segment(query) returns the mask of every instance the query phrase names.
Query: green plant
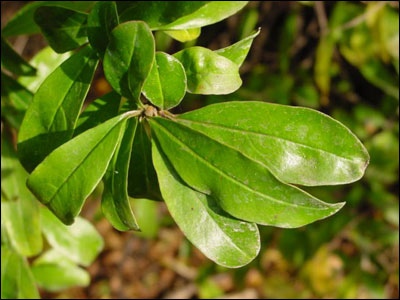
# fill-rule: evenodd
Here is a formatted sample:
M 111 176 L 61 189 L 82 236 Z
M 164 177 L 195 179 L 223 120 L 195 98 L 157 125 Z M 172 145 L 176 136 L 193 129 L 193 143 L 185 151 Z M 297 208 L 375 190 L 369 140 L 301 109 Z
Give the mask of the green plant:
M 59 54 L 81 47 L 47 77 L 35 93 L 22 122 L 18 136 L 18 157 L 29 174 L 26 186 L 66 225 L 72 224 L 79 214 L 86 199 L 103 178 L 104 184 L 102 207 L 104 214 L 116 229 L 123 231 L 140 229 L 129 203 L 129 197 L 141 197 L 165 201 L 171 214 L 188 239 L 213 261 L 227 267 L 239 267 L 247 264 L 257 256 L 260 248 L 260 238 L 256 224 L 290 228 L 300 227 L 336 213 L 345 203 L 324 203 L 298 187 L 343 184 L 354 182 L 362 177 L 369 160 L 368 152 L 352 132 L 342 124 L 326 115 L 314 110 L 252 101 L 230 102 L 211 105 L 182 115 L 175 115 L 169 111 L 180 103 L 186 93 L 212 95 L 231 94 L 242 85 L 239 70 L 258 32 L 228 47 L 214 51 L 201 47 L 188 47 L 172 55 L 162 52 L 156 52 L 153 31 L 163 31 L 179 41 L 194 39 L 200 34 L 200 28 L 217 22 L 235 13 L 245 5 L 247 1 L 223 2 L 218 1 L 202 2 L 145 1 L 133 3 L 102 1 L 96 3 L 89 14 L 61 7 L 47 6 L 37 8 L 33 18 L 51 47 Z M 96 100 L 81 113 L 81 109 L 99 61 L 103 63 L 104 74 L 114 91 Z

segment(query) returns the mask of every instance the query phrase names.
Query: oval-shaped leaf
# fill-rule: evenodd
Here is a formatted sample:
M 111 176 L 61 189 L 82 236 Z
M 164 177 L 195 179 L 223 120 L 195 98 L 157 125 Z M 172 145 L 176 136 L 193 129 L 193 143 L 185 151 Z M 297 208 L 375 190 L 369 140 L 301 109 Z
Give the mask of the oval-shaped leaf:
M 321 185 L 329 185 L 349 183 L 360 179 L 363 175 L 369 160 L 369 156 L 365 148 L 353 133 L 343 125 L 330 117 L 312 109 L 288 106 L 259 102 L 249 102 L 232 102 L 213 105 L 179 116 L 180 121 L 187 126 L 203 133 L 216 140 L 237 150 L 251 159 L 264 165 L 277 177 L 285 182 L 310 186 Z
M 79 214 L 84 202 L 97 185 L 103 176 L 121 137 L 125 125 L 125 121 L 129 114 L 123 114 L 112 119 L 96 127 L 86 131 L 61 146 L 52 152 L 32 173 L 28 178 L 27 184 L 30 189 L 44 205 L 50 208 L 61 221 L 68 225 L 73 223 L 75 217 Z
M 156 172 L 154 168 L 151 153 L 151 142 L 146 130 L 145 125 L 149 130 L 148 123 L 144 120 L 139 122 L 137 127 L 132 148 L 132 150 L 129 170 L 128 189 L 128 195 L 134 198 L 145 198 L 153 200 L 161 201 L 162 199 Z
M 167 34 L 176 40 L 183 43 L 186 42 L 191 41 L 198 38 L 200 36 L 201 32 L 201 28 L 193 28 L 191 29 L 177 30 L 167 31 L 163 31 Z
M 1 38 L 1 67 L 8 70 L 16 75 L 25 75 L 30 76 L 35 75 L 36 69 L 23 59 L 11 46 L 4 38 Z
M 84 266 L 89 266 L 95 259 L 102 250 L 104 245 L 103 239 L 92 224 L 83 218 L 77 217 L 75 223 L 70 226 L 66 226 L 58 220 L 54 214 L 44 207 L 41 207 L 40 211 L 41 215 L 41 221 L 43 232 L 48 242 L 56 251 L 64 256 L 69 260 Z
M 61 7 L 55 6 L 42 6 L 35 11 L 34 18 L 35 22 L 39 26 L 44 37 L 55 52 L 62 53 L 75 49 L 87 42 L 86 24 L 87 20 L 87 14 Z
M 190 47 L 179 52 L 173 55 L 182 63 L 185 69 L 187 78 L 187 89 L 190 93 L 199 94 L 228 94 L 234 92 L 241 86 L 242 82 L 239 73 L 239 68 L 235 63 L 228 59 L 215 53 L 208 49 L 201 47 Z
M 48 76 L 34 96 L 33 101 L 26 113 L 19 132 L 18 139 L 18 155 L 23 166 L 30 172 L 53 150 L 71 138 L 75 124 L 88 91 L 98 62 L 96 54 L 90 47 L 86 47 L 73 55 Z
M 228 215 L 219 208 L 216 202 L 212 197 L 196 191 L 184 184 L 159 148 L 154 144 L 152 149 L 154 162 L 160 183 L 161 191 L 170 213 L 188 239 L 197 247 L 209 258 L 222 266 L 234 268 L 243 266 L 249 263 L 257 256 L 260 249 L 260 236 L 256 225 L 238 220 Z
M 249 1 L 139 1 L 125 10 L 121 16 L 121 22 L 132 20 L 142 20 L 149 24 L 152 30 L 176 30 L 198 28 L 216 23 L 234 14 L 246 5 Z
M 88 29 L 87 27 L 88 38 L 91 45 L 98 53 L 100 58 L 103 58 L 106 49 L 109 42 L 111 32 L 119 23 L 119 21 L 116 4 L 114 1 L 98 1 L 93 8 L 88 17 Z
M 192 129 L 180 123 L 171 120 L 159 118 L 152 118 L 150 122 L 152 130 L 163 151 L 181 178 L 194 189 L 212 196 L 223 209 L 234 217 L 259 224 L 288 228 L 298 227 L 329 216 L 338 211 L 345 203 L 331 204 L 325 203 L 295 187 L 284 184 L 276 179 L 265 166 L 248 158 L 230 146 L 220 143 L 200 132 Z
M 155 44 L 153 35 L 145 22 L 135 21 L 119 24 L 111 33 L 110 40 L 104 58 L 104 72 L 108 81 L 114 89 L 120 94 L 135 101 L 139 99 L 144 82 L 150 71 L 154 60 L 155 52 Z
M 185 70 L 179 60 L 168 54 L 163 52 L 157 52 L 155 58 L 152 68 L 143 86 L 143 93 L 149 101 L 162 109 L 169 109 L 178 105 L 183 98 L 186 92 L 186 86 L 187 82 L 186 77 Z
M 103 213 L 110 222 L 116 229 L 121 231 L 136 230 L 136 231 L 140 230 L 130 204 L 127 190 L 128 182 L 128 176 L 129 164 L 132 148 L 133 141 L 137 125 L 137 118 L 128 120 L 124 134 L 105 175 L 104 180 L 104 190 L 101 203 Z
M 241 66 L 244 61 L 245 60 L 250 49 L 253 41 L 259 34 L 261 29 L 259 28 L 258 30 L 247 37 L 227 47 L 213 51 L 216 53 L 229 59 L 235 63 L 236 65 Z

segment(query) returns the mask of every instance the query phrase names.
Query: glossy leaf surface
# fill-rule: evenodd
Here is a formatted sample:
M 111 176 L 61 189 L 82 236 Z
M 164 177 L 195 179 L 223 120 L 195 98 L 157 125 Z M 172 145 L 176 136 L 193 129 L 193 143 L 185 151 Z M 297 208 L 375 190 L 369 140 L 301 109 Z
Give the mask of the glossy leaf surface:
M 201 28 L 193 28 L 191 29 L 176 30 L 168 31 L 163 31 L 167 34 L 176 40 L 183 43 L 184 42 L 192 41 L 193 40 L 199 37 L 201 33 Z
M 35 281 L 27 263 L 24 258 L 17 253 L 5 246 L 1 246 L 1 299 L 39 299 L 39 293 L 35 285 Z
M 317 111 L 305 108 L 285 106 L 260 102 L 231 102 L 213 105 L 179 116 L 180 122 L 193 129 L 199 131 L 218 141 L 235 149 L 251 159 L 265 166 L 277 177 L 285 182 L 311 186 L 341 184 L 356 181 L 362 177 L 369 160 L 369 155 L 364 147 L 354 134 L 342 124 L 328 116 Z
M 119 23 L 117 9 L 116 5 L 114 1 L 98 1 L 93 8 L 88 17 L 88 29 L 87 27 L 88 38 L 91 45 L 98 53 L 101 58 L 103 57 L 109 41 L 111 32 Z
M 84 219 L 79 217 L 76 218 L 76 222 L 70 226 L 67 226 L 60 222 L 49 210 L 44 207 L 41 207 L 41 221 L 44 234 L 48 242 L 56 251 L 64 256 L 71 261 L 86 266 L 90 265 L 101 251 L 104 244 L 102 238 L 91 223 Z
M 209 258 L 219 264 L 226 267 L 239 267 L 247 264 L 256 257 L 260 249 L 260 236 L 256 225 L 238 220 L 230 216 L 221 210 L 214 199 L 210 196 L 203 194 L 192 189 L 183 183 L 165 156 L 155 144 L 153 146 L 153 157 L 159 180 L 161 191 L 170 212 L 176 222 L 187 238 Z
M 104 70 L 106 78 L 113 88 L 120 94 L 135 101 L 139 99 L 144 82 L 150 71 L 154 60 L 155 52 L 155 45 L 153 36 L 147 25 L 143 22 L 132 21 L 118 25 L 111 33 L 110 40 L 104 58 Z
M 98 61 L 96 55 L 90 47 L 86 47 L 75 54 L 63 63 L 52 73 L 46 79 L 35 94 L 32 103 L 26 113 L 18 137 L 18 154 L 21 162 L 26 169 L 30 172 L 53 150 L 71 138 L 74 127 L 90 85 Z
M 63 255 L 54 250 L 49 250 L 35 260 L 32 266 L 32 272 L 38 285 L 44 289 L 51 292 L 56 292 L 76 286 L 84 287 L 90 284 L 90 276 L 87 271 L 79 267 L 73 262 Z
M 84 202 L 97 185 L 103 176 L 120 139 L 124 128 L 127 115 L 125 114 L 113 118 L 106 122 L 79 135 L 55 150 L 36 168 L 28 178 L 27 185 L 40 201 L 53 211 L 58 218 L 63 222 L 68 225 L 73 223 L 75 217 L 79 214 Z
M 132 20 L 142 20 L 149 24 L 151 30 L 176 30 L 197 28 L 213 24 L 222 20 L 234 14 L 246 5 L 248 1 L 139 1 L 125 10 L 121 16 L 121 22 Z
M 16 75 L 27 75 L 32 76 L 36 74 L 36 69 L 33 67 L 20 56 L 11 46 L 4 38 L 1 38 L 1 67 L 8 70 Z
M 147 134 L 145 126 L 150 126 L 143 122 L 147 121 L 143 121 L 138 123 L 132 149 L 129 171 L 128 188 L 128 193 L 130 197 L 137 198 L 145 198 L 155 200 L 162 200 L 157 177 L 153 164 L 151 152 L 151 142 L 149 137 Z
M 187 78 L 187 89 L 190 93 L 199 94 L 228 94 L 234 92 L 241 86 L 242 82 L 239 73 L 239 67 L 233 62 L 231 60 L 217 54 L 207 48 L 199 47 L 191 47 L 174 54 L 174 57 L 178 59 L 182 64 L 184 66 Z
M 104 182 L 104 190 L 101 203 L 103 212 L 106 217 L 115 228 L 120 231 L 139 230 L 139 226 L 138 225 L 130 204 L 127 190 L 128 184 L 128 175 L 129 163 L 132 149 L 132 145 L 137 125 L 137 118 L 128 119 L 124 134 L 105 175 Z
M 143 86 L 143 93 L 149 101 L 150 100 L 154 105 L 167 110 L 178 105 L 183 98 L 186 92 L 186 86 L 187 82 L 186 77 L 185 70 L 179 60 L 168 54 L 163 52 L 157 52 L 155 58 L 152 68 Z
M 237 42 L 236 43 L 224 48 L 216 50 L 215 53 L 216 53 L 229 59 L 235 63 L 236 65 L 241 66 L 244 61 L 245 60 L 250 49 L 253 41 L 259 34 L 260 33 L 260 29 L 258 29 L 258 30 L 247 37 Z
M 261 224 L 287 228 L 299 227 L 334 214 L 342 207 L 344 203 L 332 204 L 325 203 L 317 199 L 295 187 L 281 183 L 268 171 L 266 167 L 257 161 L 251 160 L 233 148 L 175 121 L 159 118 L 152 118 L 150 122 L 152 130 L 163 151 L 181 178 L 193 188 L 214 198 L 224 211 L 240 219 Z
M 53 6 L 42 6 L 35 11 L 34 18 L 35 21 L 39 26 L 44 37 L 55 52 L 62 53 L 75 49 L 87 42 L 86 24 L 87 20 L 87 14 L 61 7 Z

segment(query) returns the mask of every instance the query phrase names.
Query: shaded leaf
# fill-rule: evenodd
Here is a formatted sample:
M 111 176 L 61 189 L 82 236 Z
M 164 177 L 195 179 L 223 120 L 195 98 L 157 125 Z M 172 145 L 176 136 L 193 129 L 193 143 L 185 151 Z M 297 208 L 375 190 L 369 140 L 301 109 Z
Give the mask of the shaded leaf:
M 20 56 L 2 36 L 1 41 L 1 67 L 8 70 L 16 75 L 27 75 L 32 76 L 36 74 L 36 69 L 33 67 Z
M 183 43 L 186 42 L 191 41 L 198 38 L 200 36 L 201 32 L 201 28 L 199 27 L 200 28 L 195 28 L 179 30 L 165 31 L 164 32 L 176 40 Z
M 134 209 L 136 218 L 138 222 L 141 232 L 135 232 L 135 234 L 143 238 L 152 239 L 156 238 L 159 231 L 160 221 L 158 215 L 158 206 L 157 202 L 146 199 L 132 199 L 131 204 Z

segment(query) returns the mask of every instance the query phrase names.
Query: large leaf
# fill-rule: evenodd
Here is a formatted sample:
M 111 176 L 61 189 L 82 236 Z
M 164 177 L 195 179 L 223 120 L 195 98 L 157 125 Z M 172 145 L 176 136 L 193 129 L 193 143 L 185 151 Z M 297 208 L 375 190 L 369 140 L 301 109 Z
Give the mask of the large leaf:
M 79 217 L 76 218 L 76 222 L 70 226 L 67 226 L 62 223 L 47 209 L 45 207 L 41 207 L 41 222 L 44 234 L 49 244 L 58 252 L 64 256 L 69 260 L 81 265 L 88 266 L 91 264 L 103 248 L 104 244 L 102 238 L 91 223 L 84 219 Z
M 245 60 L 250 49 L 253 41 L 259 34 L 261 29 L 259 28 L 258 30 L 247 37 L 239 41 L 234 44 L 224 48 L 216 50 L 215 53 L 216 53 L 229 59 L 239 66 L 241 66 L 244 61 Z
M 11 143 L 7 139 L 3 139 L 1 147 L 1 180 L 2 194 L 8 201 L 1 201 L 1 218 L 4 225 L 11 244 L 16 251 L 25 256 L 33 256 L 38 254 L 42 249 L 42 239 L 40 226 L 39 203 L 30 192 L 26 186 L 25 182 L 28 175 L 17 159 L 16 154 Z
M 134 118 L 127 121 L 126 129 L 119 145 L 109 166 L 104 179 L 104 190 L 102 200 L 102 211 L 106 217 L 115 228 L 121 231 L 136 230 L 140 230 L 131 208 L 127 191 L 128 183 L 128 174 L 130 157 L 132 149 L 132 145 L 137 125 L 137 119 Z
M 21 84 L 33 93 L 35 93 L 40 86 L 46 78 L 51 73 L 63 62 L 71 56 L 69 52 L 61 54 L 56 53 L 51 47 L 45 47 L 32 58 L 29 63 L 34 67 L 35 67 L 37 71 L 35 76 L 22 76 L 18 77 L 18 82 Z
M 145 22 L 137 21 L 133 21 L 118 25 L 111 33 L 110 40 L 104 58 L 104 72 L 107 79 L 113 88 L 120 94 L 135 101 L 139 99 L 144 82 L 150 71 L 154 60 L 155 52 L 155 45 L 153 35 Z
M 24 60 L 11 46 L 2 36 L 1 41 L 1 67 L 8 70 L 16 75 L 26 75 L 30 76 L 35 75 L 36 69 Z
M 138 1 L 124 11 L 121 17 L 121 22 L 132 20 L 142 20 L 149 24 L 152 30 L 176 30 L 197 28 L 216 23 L 234 14 L 246 5 L 248 1 Z
M 186 92 L 186 87 L 187 81 L 184 67 L 182 65 L 179 60 L 168 54 L 163 52 L 157 52 L 155 58 L 152 68 L 143 86 L 143 94 L 155 105 L 163 109 L 169 109 L 178 105 L 183 98 Z
M 62 53 L 75 49 L 87 42 L 86 23 L 88 14 L 61 7 L 53 6 L 42 6 L 37 9 L 34 15 L 34 20 L 39 26 L 44 37 L 55 52 Z
M 77 286 L 82 287 L 88 286 L 90 282 L 90 276 L 87 271 L 79 267 L 65 256 L 54 250 L 49 250 L 34 261 L 31 269 L 36 281 L 40 287 L 51 292 L 57 292 L 69 288 Z
M 341 184 L 356 181 L 362 177 L 369 160 L 369 156 L 365 148 L 353 133 L 342 124 L 328 116 L 317 111 L 306 108 L 293 107 L 259 102 L 231 102 L 220 104 L 216 104 L 179 116 L 180 122 L 186 126 L 201 132 L 218 141 L 235 149 L 251 159 L 265 166 L 277 177 L 285 182 L 311 186 Z
M 184 184 L 159 148 L 154 144 L 152 149 L 154 162 L 160 183 L 161 192 L 170 212 L 172 216 L 189 240 L 205 254 L 209 258 L 217 263 L 226 267 L 240 267 L 247 264 L 257 256 L 260 249 L 260 236 L 256 225 L 238 220 L 228 215 L 219 208 L 216 202 L 212 197 L 196 191 Z
M 55 71 L 48 76 L 34 96 L 33 101 L 26 113 L 18 137 L 18 155 L 24 167 L 30 172 L 53 150 L 71 138 L 75 124 L 87 93 L 89 89 L 98 60 L 96 55 L 90 47 L 86 47 L 72 56 L 58 67 Z
M 145 128 L 149 129 L 145 120 L 140 121 L 138 124 L 132 148 L 132 150 L 129 170 L 128 189 L 128 195 L 134 198 L 145 198 L 155 200 L 162 200 L 157 177 L 153 164 L 151 152 L 151 142 Z
M 91 45 L 98 53 L 101 58 L 103 58 L 106 49 L 109 42 L 111 32 L 119 23 L 119 22 L 116 4 L 114 1 L 98 1 L 93 8 L 88 18 L 88 27 L 87 32 L 89 41 Z
M 86 131 L 61 146 L 52 152 L 32 173 L 28 178 L 27 185 L 40 201 L 52 210 L 59 219 L 66 224 L 72 224 L 75 218 L 79 213 L 85 200 L 91 193 L 97 185 L 103 176 L 120 139 L 125 125 L 125 121 L 129 114 L 127 113 L 116 117 L 96 127 Z
M 281 183 L 272 175 L 264 165 L 257 161 L 248 158 L 237 150 L 183 124 L 168 119 L 152 118 L 150 124 L 153 132 L 163 151 L 181 178 L 193 188 L 214 198 L 224 211 L 240 219 L 261 224 L 287 228 L 299 227 L 334 214 L 342 207 L 344 203 L 332 204 L 325 203 L 295 187 Z M 243 143 L 243 136 L 238 141 Z
M 32 34 L 41 32 L 38 26 L 34 21 L 34 13 L 38 7 L 45 6 L 58 6 L 72 9 L 80 11 L 84 11 L 92 7 L 95 1 L 34 1 L 26 5 L 15 14 L 4 27 L 2 30 L 2 36 L 6 37 L 19 35 L 24 34 Z
M 37 290 L 33 276 L 25 259 L 17 253 L 5 246 L 1 246 L 1 299 L 39 299 L 39 293 Z
M 239 66 L 237 65 L 229 59 L 219 55 L 206 48 L 200 47 L 190 47 L 179 52 L 173 55 L 183 64 L 185 69 L 187 78 L 187 90 L 192 93 L 197 94 L 228 94 L 237 90 L 242 84 L 239 73 Z

